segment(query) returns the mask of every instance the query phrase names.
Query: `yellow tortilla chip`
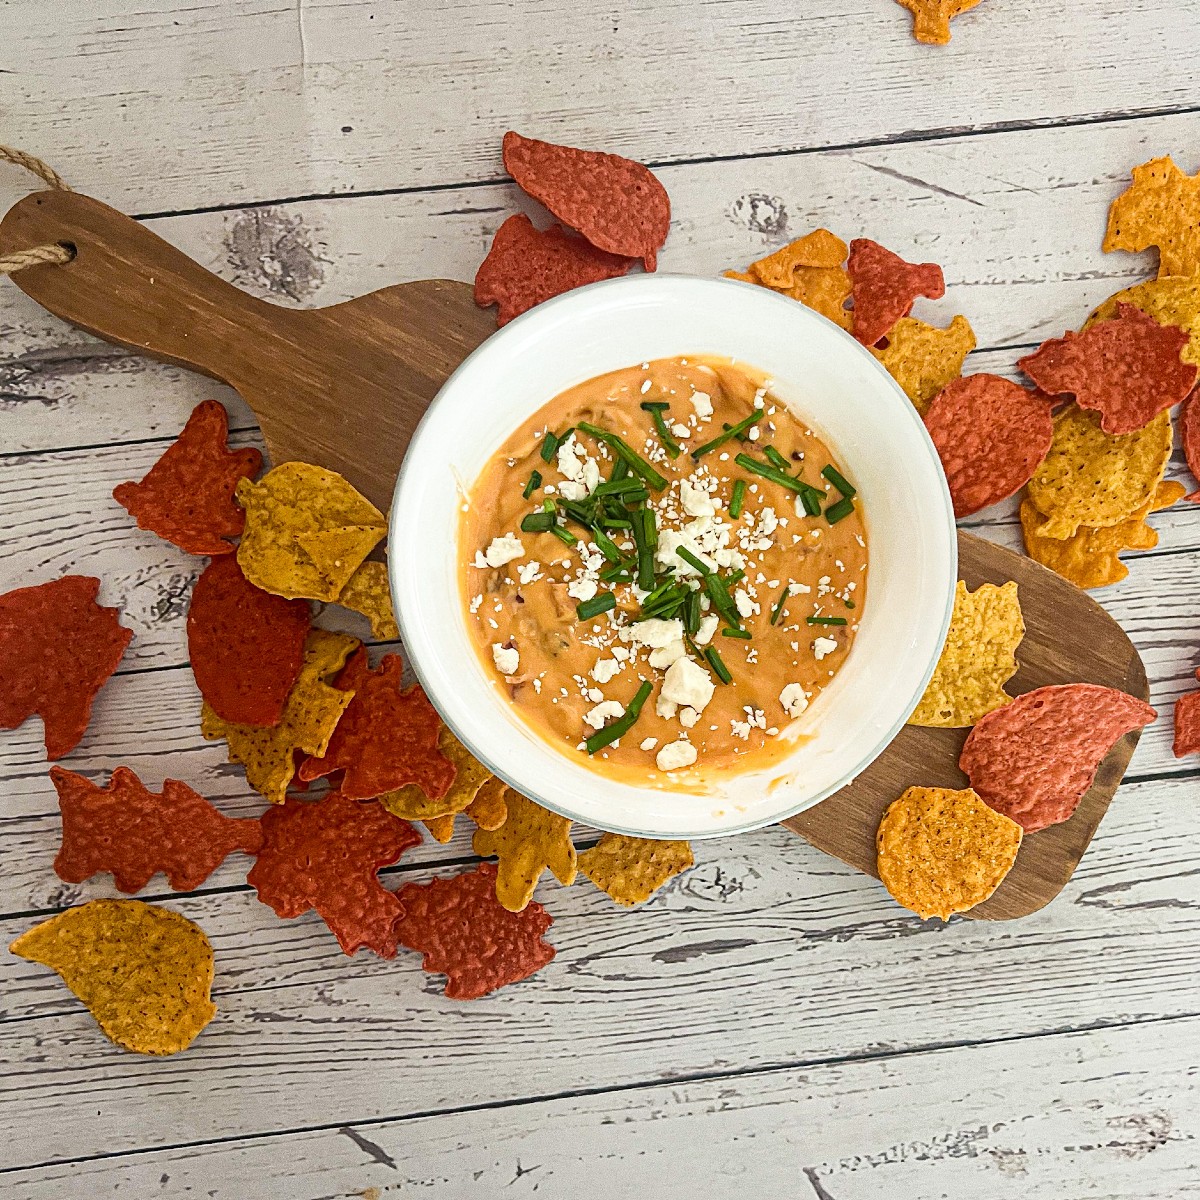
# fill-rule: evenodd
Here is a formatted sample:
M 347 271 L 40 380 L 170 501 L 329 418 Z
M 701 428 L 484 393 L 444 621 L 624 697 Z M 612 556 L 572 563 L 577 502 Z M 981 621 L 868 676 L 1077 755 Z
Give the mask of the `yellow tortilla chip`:
M 444 844 L 449 842 L 453 836 L 456 818 L 454 814 L 428 818 L 422 822 L 436 842 Z
M 965 358 L 976 347 L 976 339 L 969 322 L 963 315 L 955 316 L 950 326 L 944 329 L 929 325 L 913 317 L 903 317 L 888 331 L 886 348 L 870 348 L 923 416 L 936 395 L 953 380 L 960 377 Z
M 1101 430 L 1098 415 L 1071 405 L 1055 416 L 1052 448 L 1028 484 L 1028 499 L 1045 520 L 1034 532 L 1043 537 L 1066 540 L 1082 526 L 1105 528 L 1126 520 L 1153 497 L 1172 453 L 1172 432 L 1169 411 L 1164 411 L 1141 430 L 1125 435 L 1108 435 Z
M 1002 687 L 1019 669 L 1015 652 L 1026 632 L 1015 581 L 999 586 L 984 583 L 972 594 L 961 579 L 957 585 L 954 608 L 948 635 L 930 684 L 908 723 L 919 727 L 966 728 L 1012 699 Z
M 1111 204 L 1103 247 L 1105 252 L 1116 250 L 1139 252 L 1156 245 L 1160 253 L 1159 277 L 1190 275 L 1200 270 L 1200 174 L 1190 177 L 1183 173 L 1168 155 L 1133 168 L 1131 186 Z
M 256 483 L 246 478 L 238 482 L 236 498 L 246 511 L 245 529 L 237 551 L 238 562 L 247 580 L 264 590 L 290 598 L 310 598 L 334 602 L 367 554 L 386 533 L 386 519 L 340 475 L 310 464 L 290 462 L 278 466 Z
M 467 809 L 485 783 L 494 778 L 485 766 L 479 763 L 444 724 L 438 738 L 439 751 L 456 766 L 456 775 L 448 792 L 441 799 L 431 800 L 418 785 L 407 785 L 378 797 L 378 802 L 394 815 L 406 820 L 428 820 L 456 814 Z
M 1165 481 L 1158 484 L 1154 496 L 1126 520 L 1114 526 L 1099 529 L 1081 526 L 1073 536 L 1061 540 L 1041 536 L 1036 532 L 1046 519 L 1027 498 L 1021 503 L 1020 516 L 1026 549 L 1031 558 L 1053 570 L 1082 589 L 1093 589 L 1119 582 L 1128 576 L 1128 569 L 1118 556 L 1122 551 L 1153 549 L 1158 543 L 1158 533 L 1145 522 L 1150 512 L 1169 508 L 1185 495 L 1187 489 L 1177 481 Z
M 903 7 L 913 14 L 913 37 L 924 44 L 945 45 L 951 41 L 950 20 L 979 5 L 980 0 L 897 0 Z
M 212 947 L 201 928 L 174 911 L 131 899 L 100 899 L 60 913 L 18 937 L 10 946 L 11 953 L 52 968 L 88 1009 L 104 1034 L 115 1044 L 137 1053 L 168 1056 L 186 1048 L 217 1013 L 210 996 L 214 973 Z
M 852 282 L 847 272 L 840 268 L 801 268 L 797 270 L 793 286 L 784 293 L 831 320 L 848 331 L 852 328 L 853 314 L 843 306 L 852 292 Z
M 1161 325 L 1174 325 L 1189 335 L 1189 342 L 1180 355 L 1181 359 L 1200 367 L 1200 274 L 1190 276 L 1164 277 L 1143 283 L 1117 293 L 1098 307 L 1085 324 L 1084 328 L 1089 328 L 1096 323 L 1116 316 L 1118 303 L 1129 303 L 1151 316 Z
M 545 809 L 510 788 L 504 792 L 508 819 L 495 831 L 481 829 L 474 835 L 474 852 L 482 857 L 498 856 L 497 897 L 502 906 L 514 912 L 522 911 L 532 898 L 541 873 L 548 867 L 563 885 L 573 884 L 577 869 L 576 853 L 570 839 L 570 821 Z
M 505 795 L 508 789 L 502 780 L 490 776 L 483 784 L 463 812 L 478 828 L 491 831 L 500 828 L 507 818 L 507 806 Z M 423 823 L 437 842 L 446 843 L 450 841 L 454 833 L 456 813 L 423 819 Z
M 987 806 L 973 790 L 912 787 L 888 807 L 877 831 L 877 866 L 880 879 L 897 902 L 924 918 L 936 916 L 946 921 L 954 913 L 967 911 L 991 896 L 1014 864 L 1024 834 L 1021 825 Z
M 361 645 L 357 638 L 313 628 L 307 638 L 303 667 L 288 697 L 279 724 L 265 728 L 223 722 L 205 703 L 202 710 L 201 733 L 208 740 L 226 739 L 230 761 L 244 764 L 248 783 L 271 803 L 285 803 L 287 789 L 296 771 L 295 751 L 317 756 L 325 754 L 332 732 L 355 693 L 334 688 L 328 681 L 341 669 L 349 655 Z
M 394 615 L 386 564 L 370 561 L 362 563 L 350 578 L 337 599 L 338 604 L 366 616 L 370 621 L 373 637 L 380 641 L 393 640 L 399 637 L 399 630 Z
M 844 264 L 848 255 L 847 244 L 827 229 L 819 228 L 750 265 L 749 273 L 764 285 L 775 290 L 786 291 L 796 284 L 795 272 L 800 268 L 838 268 Z
M 631 906 L 644 902 L 670 879 L 695 865 L 690 843 L 683 841 L 662 841 L 605 833 L 597 845 L 578 856 L 578 869 L 597 886 L 620 905 Z

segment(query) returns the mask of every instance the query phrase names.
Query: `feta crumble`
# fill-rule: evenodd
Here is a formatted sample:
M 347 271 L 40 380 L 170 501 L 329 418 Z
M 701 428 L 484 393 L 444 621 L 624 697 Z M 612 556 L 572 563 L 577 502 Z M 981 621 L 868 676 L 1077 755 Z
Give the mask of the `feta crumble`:
M 519 668 L 519 650 L 514 646 L 508 646 L 502 643 L 494 643 L 492 647 L 492 654 L 494 663 L 498 670 L 506 677 L 515 675 Z
M 689 766 L 695 763 L 697 756 L 696 748 L 687 741 L 680 740 L 666 745 L 659 750 L 656 759 L 656 764 L 661 771 L 670 771 Z
M 525 551 L 521 540 L 509 532 L 501 536 L 494 538 L 482 556 L 487 567 L 497 568 L 503 566 L 512 561 L 524 557 Z M 477 557 L 476 565 L 479 565 Z
M 779 695 L 780 702 L 787 715 L 794 718 L 799 716 L 808 708 L 808 698 L 802 686 L 797 683 L 792 683 L 785 686 Z

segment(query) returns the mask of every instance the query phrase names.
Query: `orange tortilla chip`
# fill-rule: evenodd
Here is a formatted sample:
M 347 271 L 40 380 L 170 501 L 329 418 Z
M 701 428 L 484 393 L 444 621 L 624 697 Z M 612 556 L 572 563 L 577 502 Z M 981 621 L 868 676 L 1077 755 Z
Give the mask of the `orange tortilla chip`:
M 852 327 L 852 315 L 844 306 L 851 293 L 851 280 L 843 266 L 848 253 L 847 245 L 829 230 L 817 229 L 750 265 L 747 272 L 725 271 L 726 277 L 763 286 L 797 300 L 848 330 Z
M 125 1049 L 141 1054 L 170 1055 L 186 1048 L 217 1012 L 210 995 L 214 972 L 212 947 L 202 929 L 176 912 L 136 900 L 98 899 L 56 915 L 17 938 L 10 946 L 11 953 L 52 968 L 88 1009 L 107 1038 Z
M 490 776 L 480 788 L 475 797 L 463 812 L 479 829 L 493 831 L 500 828 L 507 818 L 506 787 L 502 780 Z M 443 844 L 449 842 L 453 836 L 457 814 L 449 814 L 426 819 L 422 822 L 436 841 Z
M 441 754 L 452 762 L 456 769 L 454 780 L 446 794 L 437 799 L 430 799 L 422 788 L 413 783 L 382 794 L 378 797 L 379 803 L 395 816 L 408 820 L 428 820 L 457 814 L 465 810 L 475 799 L 481 788 L 494 778 L 488 770 L 476 760 L 444 724 L 438 736 L 438 748 Z
M 1139 252 L 1153 246 L 1158 247 L 1160 255 L 1159 277 L 1192 275 L 1200 269 L 1200 174 L 1190 177 L 1184 174 L 1168 155 L 1133 168 L 1131 186 L 1111 204 L 1103 247 L 1105 252 L 1116 250 Z
M 309 634 L 300 675 L 288 696 L 279 724 L 265 728 L 225 723 L 205 704 L 202 711 L 201 730 L 206 740 L 226 739 L 230 761 L 244 764 L 249 784 L 273 804 L 285 803 L 287 789 L 294 775 L 296 750 L 317 756 L 323 755 L 339 720 L 355 694 L 330 685 L 330 681 L 360 644 L 357 639 L 315 628 Z
M 447 843 L 452 839 L 454 831 L 456 818 L 453 814 L 426 819 L 422 823 L 436 842 L 443 844 Z
M 945 45 L 951 41 L 950 21 L 978 5 L 981 0 L 896 0 L 913 15 L 913 37 L 920 42 L 932 45 Z
M 337 603 L 367 617 L 371 626 L 373 637 L 380 641 L 395 640 L 400 636 L 392 605 L 387 565 L 369 560 L 361 564 L 348 581 L 339 596 Z
M 1018 671 L 1015 652 L 1026 632 L 1015 581 L 999 586 L 984 583 L 972 594 L 962 580 L 958 581 L 953 614 L 947 638 L 930 684 L 908 723 L 919 727 L 966 728 L 1011 700 L 1002 686 Z
M 1158 484 L 1154 496 L 1128 518 L 1113 526 L 1102 528 L 1080 526 L 1075 534 L 1065 539 L 1057 539 L 1040 536 L 1037 531 L 1047 520 L 1027 498 L 1021 503 L 1020 516 L 1026 550 L 1031 558 L 1059 574 L 1082 589 L 1094 589 L 1119 582 L 1128 576 L 1128 569 L 1118 556 L 1122 551 L 1153 549 L 1158 543 L 1158 533 L 1145 522 L 1151 512 L 1171 507 L 1185 495 L 1187 489 L 1177 481 L 1165 481 Z
M 1127 303 L 1145 312 L 1161 324 L 1177 326 L 1188 335 L 1189 341 L 1180 356 L 1183 361 L 1200 367 L 1200 274 L 1191 276 L 1164 277 L 1139 284 L 1115 294 L 1098 307 L 1084 325 L 1085 329 L 1115 316 L 1121 303 Z
M 944 329 L 929 325 L 913 317 L 902 317 L 886 335 L 886 347 L 871 347 L 873 355 L 882 363 L 923 416 L 936 395 L 961 374 L 965 358 L 976 347 L 976 339 L 969 322 L 964 316 L 954 316 L 951 326 Z
M 662 841 L 605 833 L 596 846 L 578 855 L 579 870 L 619 905 L 632 906 L 644 902 L 670 879 L 693 866 L 694 859 L 690 845 L 687 841 Z
M 577 856 L 570 839 L 571 821 L 545 809 L 508 787 L 504 795 L 507 808 L 507 819 L 496 831 L 480 829 L 474 836 L 474 852 L 482 857 L 498 856 L 497 897 L 502 905 L 511 911 L 521 911 L 531 900 L 541 874 L 548 867 L 563 885 L 573 884 L 577 870 Z
M 911 787 L 887 809 L 877 831 L 877 865 L 880 879 L 896 901 L 923 918 L 938 917 L 947 921 L 952 914 L 967 911 L 991 896 L 1013 866 L 1024 835 L 1020 824 L 988 807 L 974 791 L 939 788 Z

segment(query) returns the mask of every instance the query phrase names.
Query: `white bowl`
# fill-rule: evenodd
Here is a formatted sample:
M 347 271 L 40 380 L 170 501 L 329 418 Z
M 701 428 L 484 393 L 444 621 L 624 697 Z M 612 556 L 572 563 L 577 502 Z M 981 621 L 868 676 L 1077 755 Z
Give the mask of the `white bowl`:
M 404 645 L 417 676 L 446 723 L 475 756 L 514 788 L 562 815 L 608 830 L 655 838 L 699 838 L 752 830 L 811 807 L 856 777 L 892 740 L 924 693 L 948 629 L 956 580 L 956 535 L 951 502 L 936 452 L 913 405 L 869 352 L 831 322 L 791 299 L 742 282 L 654 274 L 608 281 L 576 290 L 538 306 L 493 335 L 460 366 L 434 400 L 411 441 L 396 487 L 389 536 L 391 585 Z M 722 355 L 763 371 L 774 380 L 774 392 L 825 440 L 857 487 L 869 532 L 868 598 L 851 652 L 832 683 L 787 732 L 801 732 L 789 754 L 767 766 L 709 781 L 693 792 L 634 785 L 604 777 L 602 767 L 564 754 L 526 725 L 474 648 L 463 607 L 458 529 L 463 495 L 514 428 L 565 388 L 640 361 L 688 355 Z

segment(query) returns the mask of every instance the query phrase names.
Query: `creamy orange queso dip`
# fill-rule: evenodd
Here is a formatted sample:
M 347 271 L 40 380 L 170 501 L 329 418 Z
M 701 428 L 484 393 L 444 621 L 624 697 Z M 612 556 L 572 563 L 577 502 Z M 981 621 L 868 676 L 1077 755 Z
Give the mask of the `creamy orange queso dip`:
M 853 488 L 822 441 L 772 395 L 770 380 L 725 360 L 691 357 L 642 364 L 589 380 L 558 395 L 517 430 L 483 471 L 465 503 L 460 529 L 465 604 L 479 653 L 531 727 L 565 751 L 589 759 L 610 773 L 642 780 L 758 766 L 789 748 L 782 734 L 845 664 L 866 601 L 867 536 Z

